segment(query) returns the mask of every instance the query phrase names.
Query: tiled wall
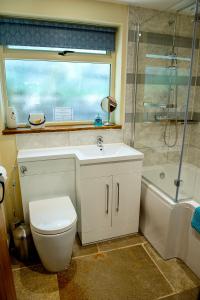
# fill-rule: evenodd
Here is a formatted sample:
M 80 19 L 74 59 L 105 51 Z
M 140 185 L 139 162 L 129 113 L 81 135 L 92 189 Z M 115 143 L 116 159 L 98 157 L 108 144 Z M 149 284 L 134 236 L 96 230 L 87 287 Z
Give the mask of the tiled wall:
M 105 130 L 92 130 L 78 131 L 68 132 L 46 133 L 40 133 L 16 135 L 16 139 L 17 149 L 44 148 L 55 147 L 74 146 L 90 144 L 96 144 L 96 139 L 98 135 L 102 135 L 105 143 L 119 143 L 123 141 L 123 134 L 122 130 L 118 129 L 107 129 Z
M 126 143 L 130 144 L 132 135 L 133 135 L 131 121 L 133 118 L 133 110 L 134 72 L 134 55 L 135 43 L 134 36 L 135 24 L 138 20 L 140 24 L 140 37 L 138 67 L 137 86 L 136 118 L 134 142 L 135 147 L 141 150 L 145 155 L 145 165 L 150 165 L 174 162 L 179 162 L 180 152 L 182 141 L 183 124 L 178 124 L 178 140 L 176 146 L 171 148 L 165 145 L 163 137 L 165 126 L 165 122 L 155 121 L 155 113 L 159 114 L 161 111 L 160 104 L 167 103 L 169 88 L 168 79 L 170 60 L 163 59 L 162 56 L 166 56 L 170 54 L 172 50 L 173 33 L 174 27 L 172 22 L 176 18 L 173 14 L 160 11 L 137 8 L 129 6 L 129 26 L 128 49 L 127 74 L 126 97 L 126 119 L 124 139 Z M 192 41 L 193 17 L 184 15 L 178 15 L 177 20 L 175 50 L 178 57 L 185 58 L 178 61 L 177 67 L 178 73 L 176 81 L 178 87 L 177 89 L 178 117 L 183 119 L 186 105 L 188 86 L 188 80 L 190 65 L 191 49 Z M 193 116 L 194 101 L 198 103 L 200 113 L 200 105 L 197 101 L 195 85 L 197 84 L 199 90 L 200 81 L 200 77 L 196 77 L 198 70 L 199 40 L 197 40 L 196 45 L 191 94 L 189 105 L 189 118 Z M 171 125 L 168 129 L 167 140 L 171 143 L 173 142 L 175 133 L 175 126 Z M 189 138 L 194 125 L 190 125 L 187 130 L 186 141 L 187 148 L 184 154 L 188 154 Z M 170 113 L 174 116 L 174 109 L 170 109 Z
M 192 164 L 193 164 L 199 168 L 200 168 L 200 122 L 199 124 L 200 118 L 200 86 L 197 86 L 195 91 L 194 102 L 193 115 L 193 119 L 197 121 L 197 123 L 192 125 L 192 129 L 190 133 L 189 145 L 187 153 L 187 161 Z M 197 75 L 200 76 L 200 64 L 198 64 L 198 71 Z

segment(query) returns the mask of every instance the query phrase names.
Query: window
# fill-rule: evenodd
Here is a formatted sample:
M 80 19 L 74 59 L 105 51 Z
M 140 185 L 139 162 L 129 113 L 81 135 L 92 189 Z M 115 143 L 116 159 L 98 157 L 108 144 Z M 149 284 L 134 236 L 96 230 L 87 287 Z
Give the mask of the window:
M 77 53 L 70 53 L 65 56 L 61 56 L 50 50 L 40 51 L 28 49 L 11 49 L 7 48 L 5 52 L 5 65 L 6 85 L 8 106 L 15 107 L 18 123 L 27 123 L 29 113 L 44 112 L 48 123 L 52 122 L 93 121 L 97 113 L 100 113 L 104 120 L 106 116 L 101 109 L 100 103 L 103 98 L 111 93 L 112 87 L 113 55 L 105 52 L 99 53 L 84 53 L 84 51 Z
M 47 20 L 16 18 L 0 16 L 0 44 L 3 48 L 3 54 L 5 70 L 7 105 L 15 107 L 18 124 L 27 123 L 29 113 L 33 113 L 44 112 L 48 122 L 80 122 L 93 121 L 97 113 L 101 112 L 101 99 L 109 95 L 114 96 L 114 72 L 115 58 L 114 54 L 115 48 L 115 37 L 117 28 L 113 27 L 61 22 Z

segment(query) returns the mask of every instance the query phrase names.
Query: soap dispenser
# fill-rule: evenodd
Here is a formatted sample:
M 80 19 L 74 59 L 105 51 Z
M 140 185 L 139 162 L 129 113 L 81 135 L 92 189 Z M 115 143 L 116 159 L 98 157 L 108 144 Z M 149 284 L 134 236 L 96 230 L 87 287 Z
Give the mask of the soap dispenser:
M 94 123 L 95 126 L 102 126 L 103 124 L 102 117 L 101 119 L 99 112 L 95 118 Z

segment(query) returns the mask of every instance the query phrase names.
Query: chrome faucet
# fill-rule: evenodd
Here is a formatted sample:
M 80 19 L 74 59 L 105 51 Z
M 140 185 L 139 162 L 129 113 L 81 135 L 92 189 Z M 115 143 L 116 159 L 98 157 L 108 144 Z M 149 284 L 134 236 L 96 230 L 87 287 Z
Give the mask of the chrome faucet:
M 102 152 L 103 149 L 103 137 L 101 136 L 97 136 L 97 147 L 99 147 Z

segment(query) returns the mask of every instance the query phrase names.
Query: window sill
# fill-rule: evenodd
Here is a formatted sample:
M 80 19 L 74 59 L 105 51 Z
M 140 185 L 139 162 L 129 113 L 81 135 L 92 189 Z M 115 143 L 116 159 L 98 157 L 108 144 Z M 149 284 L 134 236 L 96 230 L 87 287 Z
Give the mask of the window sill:
M 9 129 L 7 128 L 2 131 L 3 136 L 4 135 L 23 134 L 39 133 L 58 132 L 75 131 L 88 130 L 92 130 L 111 129 L 120 129 L 123 127 L 120 125 L 102 126 L 97 127 L 93 125 L 73 125 L 63 126 L 59 125 L 61 126 L 47 126 L 44 128 L 37 129 L 23 128 Z

